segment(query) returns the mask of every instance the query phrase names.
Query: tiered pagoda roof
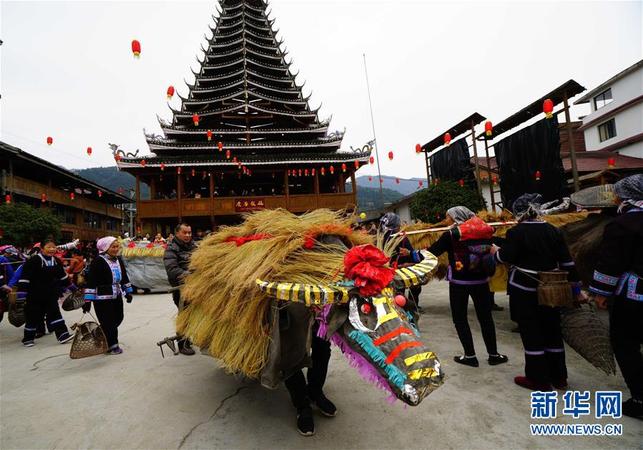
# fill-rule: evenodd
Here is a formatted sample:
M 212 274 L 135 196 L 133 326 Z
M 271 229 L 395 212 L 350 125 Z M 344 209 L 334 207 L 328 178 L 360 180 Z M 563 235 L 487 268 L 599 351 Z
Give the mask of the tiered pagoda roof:
M 299 86 L 282 49 L 283 41 L 277 41 L 273 18 L 269 19 L 266 10 L 267 3 L 262 0 L 222 0 L 219 17 L 213 17 L 215 23 L 207 49 L 202 46 L 203 56 L 193 84 L 187 84 L 190 93 L 185 97 L 179 95 L 182 102 L 180 110 L 170 107 L 173 117 L 171 122 L 158 118 L 164 136 L 146 134 L 149 149 L 157 156 L 150 158 L 122 158 L 118 163 L 121 168 L 141 167 L 141 160 L 145 159 L 146 167 L 181 165 L 220 166 L 233 165 L 232 156 L 247 165 L 284 164 L 318 164 L 357 161 L 360 165 L 367 162 L 370 153 L 339 152 L 344 132 L 329 133 L 329 120 L 320 121 L 317 109 L 312 110 L 302 91 L 303 84 Z

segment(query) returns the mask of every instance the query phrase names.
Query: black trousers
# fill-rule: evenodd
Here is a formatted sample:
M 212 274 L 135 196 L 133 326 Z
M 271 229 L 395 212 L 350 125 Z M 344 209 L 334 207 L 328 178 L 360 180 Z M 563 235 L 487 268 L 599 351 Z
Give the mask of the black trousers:
M 450 305 L 454 324 L 466 356 L 476 355 L 472 336 L 467 317 L 468 302 L 469 296 L 473 299 L 476 315 L 480 325 L 483 338 L 488 354 L 497 354 L 497 348 L 495 326 L 492 315 L 492 303 L 491 294 L 487 283 L 475 285 L 461 285 L 450 283 L 449 288 Z
M 24 329 L 24 333 L 23 342 L 33 341 L 39 327 L 44 330 L 43 323 L 46 317 L 48 329 L 54 331 L 58 339 L 66 333 L 68 333 L 68 329 L 60 311 L 58 303 L 58 297 L 41 297 L 37 298 L 33 296 L 28 296 L 25 305 L 25 315 L 26 321 Z
M 311 347 L 311 353 L 312 365 L 307 372 L 307 381 L 301 369 L 285 380 L 285 384 L 290 394 L 293 405 L 298 409 L 304 408 L 310 406 L 310 400 L 318 397 L 323 391 L 323 387 L 326 379 L 331 351 L 329 342 L 316 336 L 316 326 L 314 326 Z
M 121 295 L 117 299 L 111 300 L 98 300 L 93 302 L 94 307 L 96 314 L 107 340 L 108 348 L 111 349 L 118 346 L 118 327 L 122 322 L 124 317 L 123 306 L 123 301 Z
M 180 296 L 180 292 L 181 291 L 177 290 L 172 292 L 172 295 L 173 301 L 179 311 L 180 311 L 180 300 L 181 300 Z M 186 342 L 187 342 L 189 346 L 190 342 L 188 339 L 180 338 L 178 341 L 179 348 L 180 347 L 184 346 Z
M 561 329 L 559 308 L 538 305 L 537 293 L 514 289 L 509 293 L 512 300 L 512 315 L 518 323 L 525 354 L 525 376 L 536 383 L 548 384 L 555 382 L 561 382 L 567 380 L 567 371 L 565 361 L 565 352 Z
M 615 298 L 610 310 L 610 334 L 613 350 L 620 369 L 633 398 L 643 400 L 643 358 L 640 347 L 643 342 L 643 302 L 620 297 Z

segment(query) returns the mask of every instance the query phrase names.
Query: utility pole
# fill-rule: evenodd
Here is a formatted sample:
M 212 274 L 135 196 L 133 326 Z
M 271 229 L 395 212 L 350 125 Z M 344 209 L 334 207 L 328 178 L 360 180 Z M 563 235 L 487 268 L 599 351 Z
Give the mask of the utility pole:
M 382 182 L 378 149 L 378 143 L 376 138 L 375 125 L 373 111 L 368 73 L 365 52 L 363 55 L 365 74 L 368 95 L 370 110 L 371 121 L 372 125 L 373 139 L 374 145 L 377 164 L 378 176 L 379 187 L 380 193 L 380 198 L 383 210 L 384 206 L 384 202 Z

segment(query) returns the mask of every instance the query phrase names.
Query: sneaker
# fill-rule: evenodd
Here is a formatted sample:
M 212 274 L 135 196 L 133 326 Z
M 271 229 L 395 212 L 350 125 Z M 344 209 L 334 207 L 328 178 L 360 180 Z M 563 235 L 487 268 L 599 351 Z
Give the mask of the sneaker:
M 491 309 L 493 311 L 504 311 L 504 307 L 502 307 L 494 303 L 493 302 Z
M 495 354 L 497 355 L 489 355 L 488 359 L 488 363 L 491 365 L 497 365 L 505 363 L 509 362 L 508 361 L 508 357 L 505 355 L 499 354 Z
M 643 400 L 631 398 L 623 403 L 622 406 L 622 411 L 623 415 L 634 418 L 643 419 Z
M 23 341 L 23 345 L 26 347 L 33 347 L 35 344 L 33 340 L 28 340 L 30 341 Z
M 461 355 L 463 356 L 456 356 L 453 358 L 455 362 L 461 364 L 473 367 L 478 367 L 479 363 L 476 356 L 475 355 L 471 356 L 467 356 Z
M 121 347 L 119 346 L 117 346 L 113 348 L 107 351 L 109 352 L 106 352 L 110 355 L 118 355 L 123 353 L 123 351 Z
M 59 343 L 62 344 L 66 343 L 70 341 L 74 338 L 74 334 L 71 334 L 67 332 L 64 332 L 58 339 Z
M 311 436 L 315 433 L 313 416 L 312 415 L 312 410 L 309 406 L 297 410 L 297 428 L 299 433 L 303 436 Z
M 562 380 L 553 381 L 552 384 L 555 389 L 560 390 L 567 390 L 569 386 L 567 382 L 567 379 L 560 379 Z
M 530 379 L 525 376 L 516 376 L 514 379 L 515 384 L 530 390 L 537 391 L 552 391 L 552 386 L 548 384 L 536 382 Z
M 312 402 L 319 410 L 324 416 L 329 417 L 333 417 L 337 414 L 337 409 L 333 402 L 326 398 L 322 392 L 318 397 L 312 398 Z

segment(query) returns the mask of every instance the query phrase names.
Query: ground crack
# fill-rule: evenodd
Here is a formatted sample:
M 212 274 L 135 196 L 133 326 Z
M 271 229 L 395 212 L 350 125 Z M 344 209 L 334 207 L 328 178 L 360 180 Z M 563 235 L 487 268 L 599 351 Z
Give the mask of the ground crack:
M 191 435 L 197 428 L 213 419 L 224 405 L 226 401 L 236 396 L 243 390 L 248 388 L 250 386 L 241 386 L 232 394 L 222 399 L 217 407 L 208 419 L 199 423 L 192 427 L 186 435 L 182 439 L 177 449 L 181 449 Z
M 62 356 L 66 356 L 69 354 L 67 353 L 62 353 L 64 354 L 60 354 L 47 357 L 39 360 L 33 363 L 33 367 L 30 370 L 30 371 L 34 371 L 38 369 L 39 369 L 38 364 L 49 359 L 50 359 Z

